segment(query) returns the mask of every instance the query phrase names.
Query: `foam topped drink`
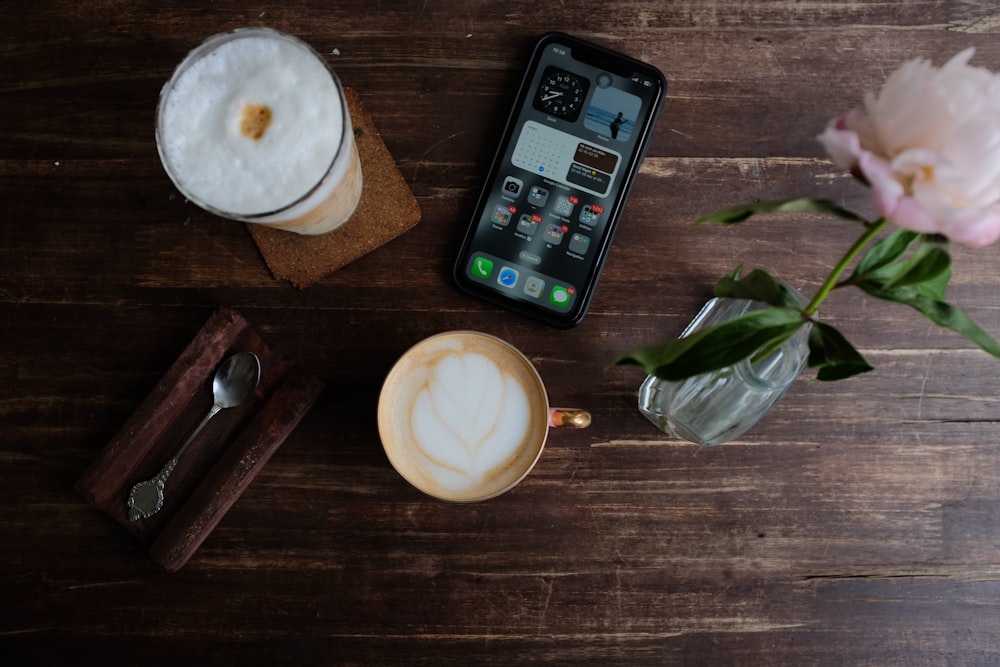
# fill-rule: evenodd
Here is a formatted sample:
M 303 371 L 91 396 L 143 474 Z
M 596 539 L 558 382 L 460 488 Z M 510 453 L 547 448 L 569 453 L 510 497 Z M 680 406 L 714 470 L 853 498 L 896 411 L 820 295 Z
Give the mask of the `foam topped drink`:
M 548 432 L 549 412 L 547 395 L 540 376 L 525 356 L 504 341 L 479 332 L 459 331 L 434 335 L 411 348 L 394 366 L 383 385 L 378 408 L 379 431 L 388 459 L 400 474 L 418 489 L 438 498 L 458 502 L 485 500 L 509 490 L 528 474 L 540 456 Z
M 361 196 L 362 182 L 360 163 L 344 95 L 338 78 L 319 54 L 296 37 L 265 28 L 241 29 L 209 38 L 181 63 L 161 92 L 156 129 L 158 151 L 168 175 L 185 197 L 209 211 L 223 217 L 268 225 L 304 234 L 322 234 L 337 228 L 351 217 Z

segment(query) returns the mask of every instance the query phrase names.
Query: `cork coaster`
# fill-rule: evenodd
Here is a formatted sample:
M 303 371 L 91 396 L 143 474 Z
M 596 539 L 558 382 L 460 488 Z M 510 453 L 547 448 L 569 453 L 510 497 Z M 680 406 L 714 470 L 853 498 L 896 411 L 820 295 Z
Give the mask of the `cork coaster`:
M 422 218 L 420 208 L 357 94 L 353 89 L 345 88 L 345 95 L 354 130 L 363 173 L 363 191 L 358 207 L 349 221 L 334 231 L 319 236 L 307 236 L 251 223 L 246 224 L 274 278 L 290 281 L 297 288 L 304 289 L 329 274 L 401 235 L 418 224 Z

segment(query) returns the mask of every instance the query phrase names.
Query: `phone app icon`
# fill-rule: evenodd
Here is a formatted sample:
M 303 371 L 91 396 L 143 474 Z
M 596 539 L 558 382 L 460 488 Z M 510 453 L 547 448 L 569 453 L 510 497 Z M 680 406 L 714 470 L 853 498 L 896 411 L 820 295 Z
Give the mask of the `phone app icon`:
M 529 236 L 535 233 L 541 221 L 541 216 L 534 214 L 522 214 L 520 217 L 517 228 L 521 232 Z
M 578 200 L 575 196 L 567 196 L 561 195 L 556 198 L 553 208 L 554 212 L 560 215 L 567 216 L 571 215 L 574 207 Z
M 565 230 L 564 226 L 556 225 L 547 225 L 545 232 L 545 238 L 546 242 L 556 245 L 561 243 Z
M 601 206 L 596 204 L 587 204 L 582 208 L 579 220 L 582 224 L 592 225 L 596 224 L 599 220 L 605 209 Z
M 500 270 L 497 282 L 501 285 L 508 288 L 513 288 L 516 284 L 518 280 L 519 274 L 517 270 L 511 267 L 505 267 Z
M 524 185 L 523 181 L 512 176 L 507 176 L 504 181 L 502 187 L 502 193 L 505 195 L 516 198 L 520 193 Z
M 502 205 L 497 205 L 491 217 L 492 222 L 506 227 L 509 223 L 512 216 L 512 212 L 508 206 Z
M 543 207 L 547 202 L 549 194 L 548 190 L 537 185 L 531 187 L 528 194 L 528 202 L 533 205 L 539 207 Z
M 545 281 L 535 276 L 530 276 L 526 279 L 523 291 L 525 294 L 534 298 L 538 298 L 544 290 L 545 285 Z
M 571 298 L 576 291 L 572 288 L 559 285 L 554 285 L 550 293 L 549 302 L 556 306 L 565 308 L 569 305 Z
M 591 241 L 590 237 L 576 233 L 570 238 L 569 251 L 583 255 L 587 253 Z
M 492 273 L 494 262 L 482 256 L 478 256 L 474 258 L 471 271 L 473 276 L 482 279 L 488 278 Z

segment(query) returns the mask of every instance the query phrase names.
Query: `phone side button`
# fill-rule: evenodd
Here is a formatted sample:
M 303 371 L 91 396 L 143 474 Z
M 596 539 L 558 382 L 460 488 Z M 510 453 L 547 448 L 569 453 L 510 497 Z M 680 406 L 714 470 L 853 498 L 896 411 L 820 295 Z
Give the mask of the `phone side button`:
M 535 265 L 539 265 L 542 260 L 540 256 L 523 251 L 519 254 L 519 258 L 523 261 L 527 263 Z

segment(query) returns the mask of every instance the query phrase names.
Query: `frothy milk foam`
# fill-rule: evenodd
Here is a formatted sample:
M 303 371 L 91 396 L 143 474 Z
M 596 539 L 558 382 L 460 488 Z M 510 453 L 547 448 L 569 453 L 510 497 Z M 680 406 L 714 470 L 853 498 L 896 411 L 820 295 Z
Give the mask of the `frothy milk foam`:
M 473 332 L 450 332 L 423 341 L 402 357 L 387 378 L 379 405 L 379 426 L 386 452 L 394 466 L 408 481 L 429 494 L 451 500 L 480 500 L 500 494 L 518 482 L 531 468 L 541 452 L 547 434 L 548 410 L 545 390 L 537 373 L 526 358 L 501 340 Z
M 360 167 L 350 122 L 338 82 L 323 60 L 303 42 L 269 29 L 248 29 L 210 39 L 178 68 L 161 97 L 157 131 L 162 159 L 173 181 L 189 199 L 225 216 L 284 227 L 302 233 L 322 233 L 342 224 L 353 212 L 361 193 Z

